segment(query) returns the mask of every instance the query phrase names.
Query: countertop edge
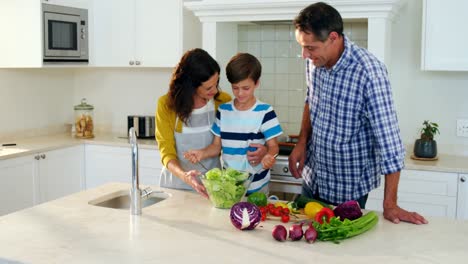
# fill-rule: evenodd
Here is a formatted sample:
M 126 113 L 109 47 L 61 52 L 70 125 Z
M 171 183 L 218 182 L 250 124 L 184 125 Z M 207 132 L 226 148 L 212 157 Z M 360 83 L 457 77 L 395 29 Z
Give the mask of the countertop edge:
M 15 140 L 16 146 L 10 147 L 4 147 L 4 149 L 9 149 L 14 153 L 2 154 L 0 150 L 0 161 L 15 158 L 22 157 L 42 152 L 80 145 L 98 145 L 118 147 L 129 147 L 128 139 L 120 135 L 110 133 L 106 134 L 97 134 L 95 138 L 89 139 L 79 139 L 74 137 L 69 134 L 61 134 Z M 410 158 L 410 150 L 408 150 L 405 159 L 405 164 L 404 169 L 456 173 L 468 173 L 468 156 L 458 156 L 454 155 L 440 154 L 438 160 L 434 161 L 426 161 L 414 160 Z M 154 139 L 138 139 L 139 149 L 158 150 L 157 143 Z M 19 151 L 14 152 L 15 148 Z
M 96 135 L 96 137 L 91 139 L 79 139 L 67 134 L 59 134 L 55 135 L 28 138 L 24 139 L 14 140 L 16 146 L 4 147 L 3 148 L 7 154 L 2 154 L 2 150 L 0 150 L 0 160 L 4 160 L 22 157 L 42 152 L 81 145 L 99 145 L 119 147 L 130 147 L 130 145 L 127 138 L 112 134 L 106 134 Z M 140 149 L 158 150 L 157 144 L 155 140 L 145 139 L 138 139 L 138 145 Z

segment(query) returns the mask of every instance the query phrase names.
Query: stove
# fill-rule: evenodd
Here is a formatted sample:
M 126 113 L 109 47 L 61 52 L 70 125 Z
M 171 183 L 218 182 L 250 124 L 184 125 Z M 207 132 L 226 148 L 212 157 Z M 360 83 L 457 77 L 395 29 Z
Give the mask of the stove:
M 302 178 L 297 179 L 293 177 L 289 169 L 288 155 L 280 155 L 277 156 L 275 165 L 271 168 L 270 172 L 271 176 L 270 184 L 269 185 L 270 191 L 276 192 L 291 193 L 300 194 L 302 189 L 302 182 L 303 182 Z

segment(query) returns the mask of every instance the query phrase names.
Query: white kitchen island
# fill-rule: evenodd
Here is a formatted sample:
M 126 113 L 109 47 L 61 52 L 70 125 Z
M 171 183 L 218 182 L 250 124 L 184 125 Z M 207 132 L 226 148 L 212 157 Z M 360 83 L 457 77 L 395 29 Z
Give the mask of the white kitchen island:
M 112 209 L 90 205 L 89 201 L 110 193 L 129 189 L 130 185 L 117 183 L 106 185 L 78 193 L 4 216 L 0 218 L 0 263 L 186 263 L 348 263 L 412 263 L 465 263 L 468 258 L 468 222 L 450 220 L 443 218 L 428 218 L 430 224 L 418 226 L 405 223 L 393 224 L 383 219 L 381 215 L 378 225 L 368 232 L 337 244 L 326 242 L 307 243 L 303 240 L 294 242 L 276 242 L 271 235 L 271 229 L 280 222 L 273 220 L 262 222 L 254 231 L 239 231 L 232 226 L 229 217 L 229 210 L 214 209 L 209 201 L 194 193 L 165 189 L 172 197 L 144 209 L 141 216 L 130 216 L 128 210 Z

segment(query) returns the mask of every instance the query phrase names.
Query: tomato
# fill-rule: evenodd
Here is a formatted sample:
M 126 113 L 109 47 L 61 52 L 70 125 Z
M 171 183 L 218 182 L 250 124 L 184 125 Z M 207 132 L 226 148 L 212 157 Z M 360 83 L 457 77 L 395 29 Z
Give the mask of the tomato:
M 273 216 L 276 209 L 273 205 L 273 207 L 269 207 L 268 209 L 268 213 L 272 214 Z
M 289 222 L 290 218 L 290 216 L 286 214 L 285 214 L 281 216 L 281 220 L 284 224 L 285 223 Z
M 281 216 L 282 210 L 281 208 L 274 208 L 272 212 L 269 212 L 274 216 Z
M 265 213 L 261 213 L 261 221 L 266 221 L 267 214 Z
M 283 214 L 288 215 L 290 214 L 290 212 L 289 208 L 283 208 L 282 210 Z

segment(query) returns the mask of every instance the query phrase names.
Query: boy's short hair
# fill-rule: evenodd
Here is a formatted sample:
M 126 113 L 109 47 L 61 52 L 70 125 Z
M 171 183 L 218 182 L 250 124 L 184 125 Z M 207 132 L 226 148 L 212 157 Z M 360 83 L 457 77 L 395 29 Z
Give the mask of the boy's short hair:
M 234 84 L 244 80 L 248 78 L 252 79 L 256 84 L 261 75 L 261 64 L 258 59 L 254 56 L 248 53 L 239 53 L 232 57 L 226 67 L 226 73 L 228 81 L 232 84 Z

